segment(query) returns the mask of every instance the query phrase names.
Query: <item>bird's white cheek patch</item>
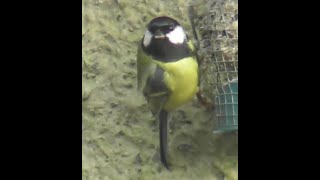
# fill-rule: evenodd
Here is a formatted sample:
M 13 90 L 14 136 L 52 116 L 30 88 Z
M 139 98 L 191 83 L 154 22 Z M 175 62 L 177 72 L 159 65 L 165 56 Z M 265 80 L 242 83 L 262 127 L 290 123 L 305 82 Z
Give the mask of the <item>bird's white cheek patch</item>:
M 145 34 L 144 35 L 143 44 L 146 48 L 150 43 L 152 38 L 152 35 L 149 30 L 146 30 Z
M 186 35 L 182 27 L 181 26 L 177 26 L 174 30 L 167 34 L 166 35 L 170 41 L 171 42 L 175 44 L 179 44 L 183 43 L 186 38 Z

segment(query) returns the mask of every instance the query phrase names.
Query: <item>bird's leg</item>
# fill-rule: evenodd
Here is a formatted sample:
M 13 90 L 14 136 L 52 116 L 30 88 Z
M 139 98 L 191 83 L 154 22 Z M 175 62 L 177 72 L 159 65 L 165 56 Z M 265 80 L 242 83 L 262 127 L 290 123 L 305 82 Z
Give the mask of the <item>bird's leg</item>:
M 201 93 L 200 89 L 197 93 L 197 98 L 200 103 L 201 104 L 207 109 L 209 110 L 214 109 L 214 104 L 211 102 L 213 101 L 211 101 Z

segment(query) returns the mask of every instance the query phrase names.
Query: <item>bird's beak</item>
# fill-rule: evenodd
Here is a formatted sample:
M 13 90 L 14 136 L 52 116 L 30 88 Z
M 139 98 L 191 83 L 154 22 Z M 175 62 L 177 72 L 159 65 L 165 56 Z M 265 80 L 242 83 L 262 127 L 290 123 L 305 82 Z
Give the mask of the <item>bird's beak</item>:
M 157 30 L 154 35 L 155 38 L 158 39 L 164 39 L 166 36 L 159 30 Z

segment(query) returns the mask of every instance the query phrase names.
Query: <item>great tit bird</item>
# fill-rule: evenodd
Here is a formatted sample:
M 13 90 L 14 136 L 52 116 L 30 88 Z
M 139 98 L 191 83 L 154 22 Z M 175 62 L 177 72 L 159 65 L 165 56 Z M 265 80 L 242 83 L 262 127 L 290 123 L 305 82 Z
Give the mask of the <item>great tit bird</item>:
M 169 17 L 163 16 L 152 19 L 147 26 L 147 28 L 139 46 L 137 58 L 137 66 L 138 90 L 142 92 L 146 99 L 154 116 L 159 120 L 160 144 L 160 155 L 162 164 L 168 169 L 169 168 L 167 161 L 167 123 L 169 113 L 192 99 L 199 89 L 199 76 L 198 61 L 196 57 L 194 44 L 188 38 L 182 26 L 175 20 Z

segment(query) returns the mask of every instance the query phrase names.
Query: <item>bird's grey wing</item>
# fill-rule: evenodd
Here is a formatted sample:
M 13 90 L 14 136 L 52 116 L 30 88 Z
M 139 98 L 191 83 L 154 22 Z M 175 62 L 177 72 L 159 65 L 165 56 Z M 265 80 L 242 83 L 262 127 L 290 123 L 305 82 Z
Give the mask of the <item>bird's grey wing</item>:
M 139 51 L 138 49 L 137 64 L 137 68 L 138 86 L 138 90 L 143 93 L 154 115 L 157 115 L 160 111 L 163 105 L 166 101 L 168 96 L 168 90 L 165 84 L 163 79 L 165 71 L 162 68 L 152 61 L 152 57 L 143 52 L 143 50 L 140 45 Z
M 163 77 L 165 71 L 161 68 L 158 66 L 156 66 L 155 70 L 152 76 L 148 78 L 145 88 L 143 92 L 145 97 L 147 101 L 150 106 L 152 112 L 156 115 L 159 113 L 167 99 L 169 91 L 164 82 Z

